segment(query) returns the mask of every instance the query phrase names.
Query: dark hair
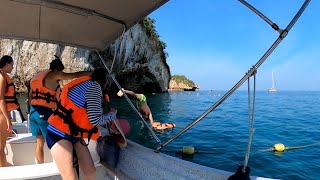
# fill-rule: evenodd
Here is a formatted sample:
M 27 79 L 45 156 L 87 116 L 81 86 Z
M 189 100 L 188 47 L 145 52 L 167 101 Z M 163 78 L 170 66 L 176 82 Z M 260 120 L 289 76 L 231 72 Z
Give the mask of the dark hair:
M 97 81 L 100 85 L 101 86 L 103 86 L 107 81 L 107 77 L 108 73 L 107 73 L 106 69 L 102 68 L 97 68 L 99 69 L 95 69 L 92 74 L 92 79 L 93 81 Z
M 62 71 L 64 70 L 64 66 L 61 60 L 58 56 L 54 55 L 55 57 L 54 61 L 53 59 L 52 62 L 50 64 L 50 70 L 58 70 Z
M 7 63 L 11 63 L 13 60 L 13 58 L 12 57 L 8 55 L 5 55 L 1 58 L 0 63 L 0 68 L 3 68 Z

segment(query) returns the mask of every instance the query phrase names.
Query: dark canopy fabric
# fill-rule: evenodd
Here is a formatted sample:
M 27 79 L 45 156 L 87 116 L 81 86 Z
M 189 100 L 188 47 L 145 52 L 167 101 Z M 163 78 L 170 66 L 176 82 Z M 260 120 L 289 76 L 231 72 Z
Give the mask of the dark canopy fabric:
M 106 47 L 122 34 L 124 27 L 128 29 L 156 9 L 169 0 L 0 0 L 0 38 L 10 38 L 55 43 L 101 50 Z

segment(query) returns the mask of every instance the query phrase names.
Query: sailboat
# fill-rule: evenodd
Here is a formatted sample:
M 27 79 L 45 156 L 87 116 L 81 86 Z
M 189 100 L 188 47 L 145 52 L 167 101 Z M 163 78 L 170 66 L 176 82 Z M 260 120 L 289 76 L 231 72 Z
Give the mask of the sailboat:
M 272 87 L 268 89 L 268 92 L 277 92 L 277 90 L 275 84 L 274 72 L 272 72 Z
M 75 1 L 65 0 L 0 0 L 0 38 L 22 39 L 52 43 L 56 43 L 86 48 L 94 50 L 101 50 L 111 43 L 117 38 L 126 30 L 142 19 L 153 11 L 165 4 L 169 0 L 124 0 L 118 1 L 112 0 L 108 1 L 104 0 L 79 0 Z M 95 163 L 97 172 L 96 179 L 228 179 L 233 173 L 204 166 L 193 163 L 169 156 L 158 151 L 173 140 L 173 138 L 163 144 L 155 151 L 128 140 L 128 146 L 120 151 L 119 163 L 115 169 L 109 168 L 97 155 L 92 139 L 89 144 L 89 149 Z M 51 156 L 47 147 L 45 147 L 45 164 L 34 164 L 34 149 L 36 140 L 29 132 L 29 128 L 27 123 L 16 123 L 13 128 L 18 132 L 16 136 L 7 141 L 6 148 L 6 157 L 8 161 L 12 166 L 0 168 L 0 179 L 61 179 L 59 172 Z M 225 100 L 251 76 L 255 74 L 256 70 L 266 59 L 287 34 L 311 0 L 306 0 L 297 14 L 285 30 L 279 30 L 280 35 L 276 41 L 272 46 L 253 68 L 228 92 L 202 115 L 189 125 L 181 132 L 174 137 L 177 137 L 190 128 L 213 110 Z M 269 178 L 250 176 L 251 179 L 261 180 Z M 240 1 L 251 9 L 254 8 L 242 1 Z M 249 155 L 247 155 L 244 167 L 246 167 Z M 271 27 L 275 28 L 277 27 L 274 23 Z M 254 13 L 260 13 L 254 9 Z

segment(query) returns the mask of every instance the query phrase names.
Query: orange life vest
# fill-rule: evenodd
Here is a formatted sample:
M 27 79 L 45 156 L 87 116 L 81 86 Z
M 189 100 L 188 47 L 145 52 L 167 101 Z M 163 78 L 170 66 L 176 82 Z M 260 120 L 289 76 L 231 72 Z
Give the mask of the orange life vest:
M 7 111 L 10 111 L 19 109 L 19 104 L 16 95 L 15 88 L 14 84 L 8 74 L 4 72 L 0 71 L 0 72 L 4 77 L 6 80 L 7 85 L 7 89 L 4 96 L 5 96 L 6 105 L 7 109 Z
M 30 83 L 30 88 L 32 95 L 31 105 L 37 105 L 47 107 L 53 109 L 55 109 L 57 105 L 56 103 L 57 101 L 57 91 L 49 89 L 44 86 L 44 80 L 48 73 L 52 71 L 50 70 L 43 70 L 45 71 L 41 71 L 34 76 L 31 80 Z
M 74 137 L 81 138 L 86 138 L 96 140 L 100 137 L 100 127 L 94 126 L 90 123 L 87 113 L 87 109 L 84 107 L 79 107 L 74 104 L 68 97 L 68 93 L 71 88 L 76 86 L 83 82 L 87 81 L 92 78 L 88 76 L 85 76 L 74 80 L 64 86 L 61 95 L 61 101 L 57 104 L 57 108 L 51 116 L 49 117 L 48 122 L 53 126 L 59 130 L 65 133 Z

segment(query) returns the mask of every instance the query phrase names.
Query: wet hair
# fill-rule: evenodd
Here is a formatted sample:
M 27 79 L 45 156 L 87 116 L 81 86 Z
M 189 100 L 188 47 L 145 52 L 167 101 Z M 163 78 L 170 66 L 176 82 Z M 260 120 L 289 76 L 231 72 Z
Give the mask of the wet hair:
M 54 55 L 55 57 L 54 61 L 53 59 L 52 62 L 50 64 L 50 70 L 57 70 L 62 71 L 64 70 L 64 66 L 61 60 L 58 56 Z
M 107 77 L 108 73 L 107 73 L 106 69 L 102 68 L 97 68 L 99 69 L 94 70 L 92 74 L 92 76 L 91 76 L 93 81 L 97 81 L 100 85 L 102 87 L 107 81 Z
M 8 55 L 5 55 L 1 58 L 0 63 L 0 68 L 3 68 L 7 63 L 11 64 L 9 63 L 13 62 L 13 58 L 12 57 Z

